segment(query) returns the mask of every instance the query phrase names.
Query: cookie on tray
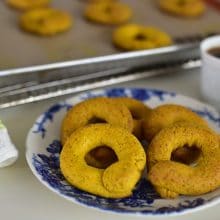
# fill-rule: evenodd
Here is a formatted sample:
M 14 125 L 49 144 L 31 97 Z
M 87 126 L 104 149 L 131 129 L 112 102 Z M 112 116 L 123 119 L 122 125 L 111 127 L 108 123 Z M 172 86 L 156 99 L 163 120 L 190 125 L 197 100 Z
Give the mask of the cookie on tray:
M 172 40 L 170 36 L 166 33 L 155 27 L 150 26 L 146 26 L 135 24 L 126 24 L 116 29 L 113 34 L 113 43 L 118 47 L 125 50 L 134 50 L 151 49 L 170 45 L 172 44 Z
M 37 8 L 46 7 L 48 6 L 51 1 L 52 0 L 7 0 L 7 4 L 12 7 L 20 10 L 28 10 Z
M 91 2 L 94 3 L 98 3 L 103 2 L 101 3 L 105 2 L 109 2 L 118 1 L 116 0 L 86 0 L 91 3 Z
M 159 0 L 159 7 L 164 11 L 171 14 L 179 16 L 190 17 L 196 17 L 204 13 L 205 9 L 205 5 L 203 1 L 201 0 Z
M 20 21 L 20 25 L 23 30 L 39 35 L 45 36 L 54 35 L 61 32 L 67 31 L 72 25 L 72 20 L 71 16 L 67 13 L 63 11 L 57 9 L 47 8 L 42 8 L 40 9 L 36 9 L 26 12 L 21 16 Z
M 122 24 L 126 22 L 130 19 L 132 15 L 132 11 L 130 7 L 128 5 L 115 1 L 102 1 L 104 2 L 90 3 L 88 4 L 86 8 L 84 16 L 89 20 L 93 22 L 98 23 L 110 25 L 115 25 Z

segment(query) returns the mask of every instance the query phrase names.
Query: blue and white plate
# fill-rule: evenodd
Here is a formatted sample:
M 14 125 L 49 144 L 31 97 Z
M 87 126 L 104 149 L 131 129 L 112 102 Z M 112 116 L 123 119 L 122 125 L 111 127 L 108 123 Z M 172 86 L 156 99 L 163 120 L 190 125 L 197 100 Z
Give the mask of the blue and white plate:
M 52 106 L 46 111 L 36 120 L 27 137 L 26 159 L 32 171 L 39 181 L 51 190 L 72 202 L 80 204 L 84 206 L 110 212 L 123 214 L 138 215 L 160 215 L 164 214 L 175 215 L 200 210 L 218 203 L 220 200 L 220 188 L 214 191 L 201 196 L 190 197 L 182 196 L 176 199 L 161 199 L 154 190 L 150 183 L 144 179 L 141 179 L 131 197 L 120 199 L 108 199 L 93 195 L 75 188 L 66 182 L 60 170 L 59 163 L 59 156 L 61 148 L 60 139 L 60 128 L 61 122 L 68 109 L 77 103 L 89 98 L 99 96 L 115 97 L 124 96 L 135 98 L 152 107 L 166 103 L 174 103 L 183 105 L 188 107 L 199 114 L 207 120 L 212 128 L 219 132 L 220 128 L 220 118 L 218 112 L 213 108 L 194 99 L 170 92 L 162 91 L 153 89 L 139 88 L 111 88 L 113 89 L 100 90 L 81 94 L 65 101 Z

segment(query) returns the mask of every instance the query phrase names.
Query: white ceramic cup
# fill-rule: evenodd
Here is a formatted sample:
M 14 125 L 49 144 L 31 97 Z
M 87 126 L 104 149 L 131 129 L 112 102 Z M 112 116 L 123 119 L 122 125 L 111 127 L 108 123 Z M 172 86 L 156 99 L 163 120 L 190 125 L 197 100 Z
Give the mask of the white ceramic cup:
M 201 91 L 203 96 L 206 101 L 213 105 L 220 110 L 220 56 L 219 58 L 209 53 L 210 49 L 216 48 L 220 48 L 220 35 L 217 36 L 211 37 L 210 37 L 202 41 L 201 44 L 200 49 L 202 62 L 201 73 Z

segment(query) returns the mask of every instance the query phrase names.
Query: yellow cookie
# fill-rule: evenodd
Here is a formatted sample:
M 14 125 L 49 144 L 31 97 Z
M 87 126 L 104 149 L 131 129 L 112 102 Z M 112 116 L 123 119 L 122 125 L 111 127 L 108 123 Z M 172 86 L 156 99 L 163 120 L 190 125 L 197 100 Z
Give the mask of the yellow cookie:
M 143 26 L 135 24 L 127 24 L 116 29 L 113 34 L 113 43 L 118 47 L 125 50 L 134 50 L 151 49 L 170 45 L 172 44 L 172 40 L 170 36 L 157 28 L 148 26 Z
M 77 104 L 70 109 L 65 116 L 62 122 L 61 131 L 61 141 L 63 146 L 67 140 L 74 131 L 81 127 L 85 126 L 89 124 L 102 123 L 107 123 L 111 124 L 115 126 L 121 127 L 131 132 L 133 129 L 133 123 L 132 116 L 129 110 L 124 105 L 120 105 L 113 101 L 113 100 L 106 97 L 97 97 L 85 100 Z
M 66 142 L 61 152 L 60 159 L 60 167 L 63 174 L 69 182 L 78 188 L 97 195 L 109 198 L 120 198 L 130 196 L 136 184 L 139 180 L 146 163 L 146 156 L 143 148 L 139 141 L 128 131 L 126 129 L 107 124 L 92 124 L 78 129 L 74 132 L 72 134 Z M 105 169 L 100 169 L 89 166 L 85 160 L 85 155 L 93 149 L 99 146 L 107 146 L 114 150 L 118 160 Z
M 37 8 L 44 7 L 48 6 L 51 0 L 7 0 L 8 5 L 17 9 L 24 10 L 34 9 Z
M 214 190 L 220 186 L 220 152 L 218 136 L 206 128 L 200 127 L 184 123 L 184 125 L 172 125 L 161 130 L 154 138 L 150 144 L 147 152 L 150 170 L 149 171 L 148 178 L 155 187 L 158 193 L 164 198 L 176 198 L 179 194 L 186 195 L 200 195 Z M 178 162 L 171 161 L 171 155 L 172 151 L 186 145 L 189 147 L 195 147 L 199 149 L 201 153 L 196 165 L 192 167 Z
M 84 14 L 87 19 L 94 22 L 99 23 L 111 25 L 115 25 L 124 23 L 128 21 L 131 18 L 132 14 L 130 7 L 125 4 L 113 1 L 102 1 L 104 2 L 95 3 L 91 3 L 86 7 L 85 14 Z
M 208 128 L 208 124 L 207 123 L 204 119 L 194 112 L 192 111 L 188 108 L 180 105 L 172 104 L 165 104 L 157 107 L 152 110 L 151 113 L 148 118 L 145 119 L 143 123 L 144 134 L 145 138 L 147 141 L 151 141 L 156 134 L 161 130 L 166 127 L 178 122 L 179 123 L 185 122 L 192 123 L 192 124 Z
M 200 0 L 160 0 L 159 3 L 159 7 L 163 10 L 169 13 L 180 16 L 192 17 L 202 15 L 205 10 L 205 4 Z
M 94 3 L 100 3 L 101 1 L 101 3 L 105 2 L 109 2 L 118 1 L 116 0 L 86 0 L 91 3 L 91 2 Z
M 20 21 L 20 25 L 23 30 L 40 35 L 44 35 L 48 36 L 49 35 L 53 35 L 67 30 L 71 27 L 72 23 L 72 19 L 70 15 L 65 12 L 55 9 L 43 8 L 41 9 L 36 9 L 26 12 L 21 16 Z

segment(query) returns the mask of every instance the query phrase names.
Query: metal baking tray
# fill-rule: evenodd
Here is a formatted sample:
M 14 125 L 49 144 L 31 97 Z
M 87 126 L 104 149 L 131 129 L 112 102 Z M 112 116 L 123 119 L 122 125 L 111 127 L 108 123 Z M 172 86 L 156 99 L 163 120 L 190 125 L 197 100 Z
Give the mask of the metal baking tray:
M 1 29 L 0 42 L 0 70 L 4 70 L 9 69 L 41 65 L 53 63 L 85 59 L 85 58 L 102 57 L 108 55 L 115 55 L 123 52 L 116 48 L 112 45 L 112 33 L 116 26 L 99 25 L 89 22 L 83 18 L 83 12 L 86 5 L 86 0 L 61 0 L 52 0 L 50 6 L 57 8 L 62 9 L 70 13 L 74 19 L 74 24 L 70 31 L 51 37 L 40 37 L 21 31 L 18 25 L 18 18 L 21 13 L 7 6 L 5 1 L 0 1 L 0 25 Z M 121 2 L 127 3 L 133 10 L 133 16 L 130 22 L 146 25 L 151 25 L 160 28 L 170 34 L 175 40 L 191 36 L 204 35 L 211 33 L 219 33 L 219 25 L 220 13 L 213 8 L 208 6 L 205 14 L 197 18 L 188 19 L 169 15 L 160 11 L 157 6 L 157 0 L 121 0 Z
M 0 90 L 0 108 L 3 108 L 54 97 L 82 91 L 94 88 L 115 84 L 122 82 L 134 80 L 169 72 L 175 72 L 192 68 L 196 68 L 200 66 L 199 49 L 198 50 L 199 42 L 192 43 L 188 43 L 151 50 L 134 52 L 129 53 L 92 58 L 85 59 L 77 61 L 66 62 L 15 69 L 1 71 Z
M 91 24 L 82 18 L 83 8 L 85 5 L 85 1 L 58 1 L 54 0 L 52 5 L 66 10 L 75 15 L 75 27 L 70 31 L 64 34 L 51 38 L 42 38 L 24 33 L 17 28 L 17 17 L 20 14 L 10 9 L 0 1 L 0 25 L 3 31 L 1 32 L 0 41 L 1 50 L 0 51 L 0 108 L 8 107 L 58 96 L 123 82 L 166 73 L 171 71 L 175 72 L 192 68 L 196 68 L 200 66 L 199 44 L 202 39 L 210 35 L 219 33 L 214 22 L 220 15 L 212 9 L 208 8 L 206 14 L 199 19 L 191 20 L 172 17 L 162 13 L 155 7 L 155 1 L 124 1 L 131 5 L 134 11 L 133 21 L 138 23 L 155 25 L 165 30 L 173 36 L 175 44 L 172 46 L 149 50 L 130 52 L 121 52 L 112 46 L 111 41 L 111 33 L 114 27 L 109 27 Z

